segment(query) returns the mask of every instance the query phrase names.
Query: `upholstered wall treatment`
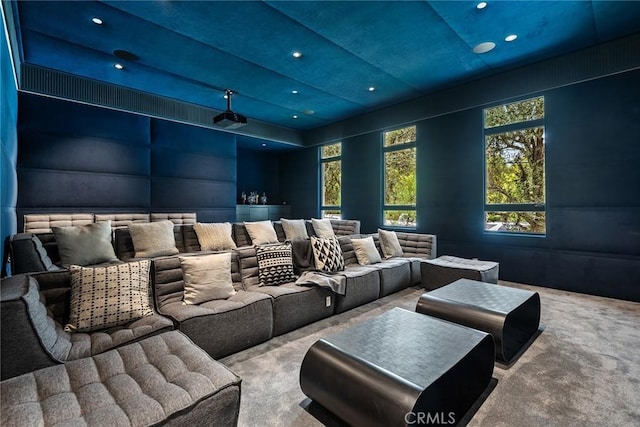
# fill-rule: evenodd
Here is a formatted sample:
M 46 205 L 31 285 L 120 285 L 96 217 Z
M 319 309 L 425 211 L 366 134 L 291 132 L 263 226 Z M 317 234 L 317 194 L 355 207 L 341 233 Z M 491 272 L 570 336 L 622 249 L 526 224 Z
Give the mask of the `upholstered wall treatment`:
M 640 301 L 640 144 L 640 84 L 640 69 L 531 94 L 545 96 L 547 237 L 504 235 L 484 232 L 484 167 L 483 106 L 470 106 L 466 109 L 417 122 L 417 189 L 418 231 L 438 235 L 438 255 L 453 255 L 500 261 L 500 279 L 618 298 Z M 342 217 L 360 219 L 363 233 L 375 232 L 381 221 L 381 134 L 377 131 L 342 140 Z M 314 147 L 283 157 L 282 169 L 290 171 L 289 179 L 282 187 L 283 196 L 304 213 L 318 211 L 318 148 Z M 478 82 L 477 91 L 491 91 L 493 86 Z M 523 93 L 513 93 L 512 97 L 523 97 Z
M 27 94 L 19 94 L 18 199 L 18 222 L 26 212 L 65 212 L 76 211 L 103 212 L 196 211 L 202 220 L 231 220 L 235 218 L 234 200 L 236 172 L 235 167 L 235 140 L 233 135 L 216 131 L 188 126 L 128 113 Z
M 11 64 L 11 59 L 4 30 L 0 36 L 0 163 L 0 237 L 3 243 L 8 235 L 15 233 L 16 229 L 16 209 L 17 187 L 16 167 L 18 139 L 16 128 L 18 112 L 17 103 L 17 91 Z M 4 257 L 4 244 L 0 244 L 0 254 Z

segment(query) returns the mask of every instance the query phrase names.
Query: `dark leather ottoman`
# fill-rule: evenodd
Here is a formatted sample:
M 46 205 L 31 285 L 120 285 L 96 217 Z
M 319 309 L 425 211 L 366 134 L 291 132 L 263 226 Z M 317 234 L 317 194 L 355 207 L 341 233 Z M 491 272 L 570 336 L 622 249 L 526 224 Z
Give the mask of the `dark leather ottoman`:
M 428 418 L 432 423 L 457 424 L 473 404 L 482 394 L 490 383 L 494 362 L 494 344 L 490 336 L 486 333 L 399 308 L 395 308 L 383 314 L 331 336 L 318 340 L 306 353 L 300 369 L 300 386 L 306 395 L 350 425 L 371 426 L 405 426 Z
M 540 298 L 537 292 L 518 289 L 466 279 L 459 279 L 453 283 L 438 289 L 426 293 L 421 296 L 417 304 L 416 311 L 425 314 L 454 322 L 490 333 L 495 340 L 496 360 L 509 364 L 537 331 L 539 327 L 540 317 Z

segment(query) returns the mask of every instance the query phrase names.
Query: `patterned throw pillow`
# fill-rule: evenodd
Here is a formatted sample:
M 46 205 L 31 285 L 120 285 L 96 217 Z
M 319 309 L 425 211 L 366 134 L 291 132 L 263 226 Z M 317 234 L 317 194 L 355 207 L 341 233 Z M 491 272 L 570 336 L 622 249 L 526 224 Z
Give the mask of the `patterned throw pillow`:
M 316 268 L 319 270 L 330 272 L 335 272 L 344 270 L 344 260 L 339 241 L 336 237 L 324 238 L 320 238 L 313 236 L 311 238 L 311 242 Z
M 70 331 L 87 332 L 125 324 L 153 313 L 149 304 L 149 260 L 118 264 L 106 267 L 83 267 L 75 265 L 70 266 L 71 280 L 71 296 L 70 319 L 65 329 Z
M 278 244 L 259 246 L 255 247 L 259 270 L 259 276 L 260 286 L 274 286 L 295 281 L 297 277 L 294 273 L 291 244 L 286 243 L 282 244 Z

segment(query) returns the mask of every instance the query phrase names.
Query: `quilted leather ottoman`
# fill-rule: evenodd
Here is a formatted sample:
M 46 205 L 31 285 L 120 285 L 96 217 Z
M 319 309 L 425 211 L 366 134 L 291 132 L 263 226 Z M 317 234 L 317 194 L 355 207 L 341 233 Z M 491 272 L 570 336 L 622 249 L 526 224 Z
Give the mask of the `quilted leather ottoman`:
M 2 381 L 0 391 L 2 396 L 0 425 L 5 426 L 65 425 L 114 426 L 187 425 L 191 427 L 208 425 L 232 426 L 237 424 L 240 399 L 240 378 L 211 358 L 178 330 L 157 335 L 98 355 L 42 369 Z
M 460 279 L 453 283 L 422 295 L 417 304 L 416 311 L 487 332 L 494 337 L 496 349 L 496 359 L 507 364 L 511 363 L 538 330 L 540 318 L 540 298 L 538 293 L 530 291 L 465 279 Z
M 473 404 L 482 394 L 490 383 L 494 362 L 494 344 L 489 334 L 398 308 L 394 309 L 331 336 L 318 340 L 306 353 L 300 369 L 300 386 L 306 395 L 350 425 L 361 426 L 403 426 L 427 419 L 449 424 L 458 424 Z
M 498 283 L 499 263 L 491 261 L 485 261 L 474 259 L 468 259 L 451 256 L 441 256 L 435 259 L 421 261 L 421 276 L 423 286 L 428 290 L 432 290 L 443 286 L 453 282 L 461 278 L 465 278 L 490 283 Z

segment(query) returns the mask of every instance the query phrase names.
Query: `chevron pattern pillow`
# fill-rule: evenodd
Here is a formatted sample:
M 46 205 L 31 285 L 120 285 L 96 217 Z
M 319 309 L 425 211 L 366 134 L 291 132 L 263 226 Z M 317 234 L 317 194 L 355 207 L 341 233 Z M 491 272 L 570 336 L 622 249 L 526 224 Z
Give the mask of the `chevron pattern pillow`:
M 341 249 L 340 243 L 336 237 L 322 238 L 311 236 L 311 242 L 316 268 L 319 270 L 330 272 L 335 272 L 344 270 L 344 260 Z
M 294 274 L 291 243 L 285 243 L 283 244 L 276 244 L 256 246 L 256 253 L 258 264 L 260 286 L 275 286 L 286 283 L 294 282 L 298 277 Z

